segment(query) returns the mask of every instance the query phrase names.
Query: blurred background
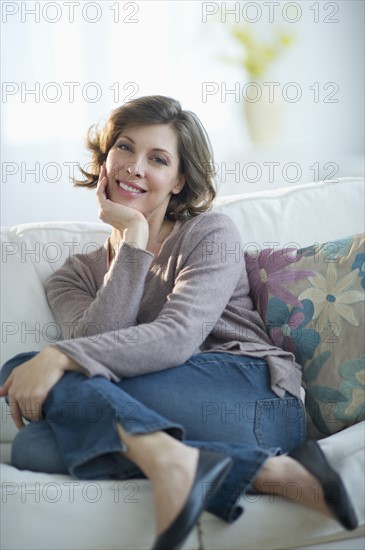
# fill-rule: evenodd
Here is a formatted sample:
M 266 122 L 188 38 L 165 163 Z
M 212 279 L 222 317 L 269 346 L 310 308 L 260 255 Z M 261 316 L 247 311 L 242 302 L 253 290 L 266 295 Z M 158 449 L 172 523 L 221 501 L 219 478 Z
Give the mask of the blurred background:
M 38 221 L 66 220 L 98 221 L 95 192 L 73 188 L 68 177 L 78 174 L 77 165 L 85 166 L 89 160 L 84 144 L 85 133 L 92 124 L 105 121 L 111 110 L 133 98 L 151 94 L 169 95 L 180 100 L 184 108 L 196 112 L 208 131 L 215 153 L 215 165 L 219 196 L 272 189 L 325 179 L 364 175 L 364 2 L 360 0 L 279 2 L 218 2 L 182 1 L 92 2 L 80 0 L 76 2 L 1 2 L 1 55 L 2 75 L 1 224 L 8 225 Z

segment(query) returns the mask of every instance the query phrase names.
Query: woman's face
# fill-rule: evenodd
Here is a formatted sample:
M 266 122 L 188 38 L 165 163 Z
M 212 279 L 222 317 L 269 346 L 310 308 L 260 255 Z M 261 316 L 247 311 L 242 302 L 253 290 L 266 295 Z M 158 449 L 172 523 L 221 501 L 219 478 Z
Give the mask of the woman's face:
M 172 193 L 178 193 L 184 185 L 184 178 L 179 172 L 179 159 L 177 147 L 178 143 L 175 131 L 168 124 L 154 124 L 143 126 L 128 126 L 120 133 L 108 154 L 106 161 L 106 168 L 108 177 L 107 196 L 114 202 L 127 205 L 138 210 L 149 220 L 157 216 L 162 218 L 165 214 Z

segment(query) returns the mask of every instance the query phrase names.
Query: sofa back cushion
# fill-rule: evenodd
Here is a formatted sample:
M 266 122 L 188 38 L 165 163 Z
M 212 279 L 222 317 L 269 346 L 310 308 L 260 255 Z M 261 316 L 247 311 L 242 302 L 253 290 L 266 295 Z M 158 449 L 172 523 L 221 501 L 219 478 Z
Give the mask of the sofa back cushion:
M 275 246 L 275 249 L 285 248 L 291 245 L 298 249 L 316 243 L 323 243 L 363 232 L 365 219 L 364 200 L 365 183 L 362 177 L 353 178 L 347 177 L 332 181 L 322 181 L 279 189 L 217 198 L 215 209 L 227 213 L 236 223 L 240 231 L 244 253 L 258 247 L 266 248 Z

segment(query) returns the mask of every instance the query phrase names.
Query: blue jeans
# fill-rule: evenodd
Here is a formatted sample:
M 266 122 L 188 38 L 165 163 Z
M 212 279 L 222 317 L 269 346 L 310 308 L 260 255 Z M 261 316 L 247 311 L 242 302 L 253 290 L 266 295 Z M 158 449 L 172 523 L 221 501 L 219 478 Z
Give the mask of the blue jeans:
M 89 378 L 78 372 L 67 372 L 50 391 L 43 405 L 43 420 L 29 423 L 17 433 L 12 446 L 11 464 L 17 468 L 50 473 L 68 474 L 79 479 L 124 479 L 145 477 L 140 469 L 122 454 L 125 448 L 118 435 L 116 424 L 120 423 L 128 433 L 140 434 L 163 430 L 188 445 L 225 454 L 233 458 L 233 467 L 218 491 L 208 505 L 207 510 L 230 523 L 239 517 L 243 510 L 237 503 L 239 497 L 249 491 L 251 483 L 267 458 L 288 452 L 306 440 L 305 410 L 301 401 L 289 394 L 282 398 L 277 397 L 270 388 L 270 377 L 267 363 L 261 359 L 224 353 L 205 353 L 192 356 L 184 365 L 153 373 L 124 379 L 116 384 L 100 376 Z M 20 353 L 5 363 L 0 373 L 0 385 L 4 382 L 14 368 L 33 357 L 38 352 Z

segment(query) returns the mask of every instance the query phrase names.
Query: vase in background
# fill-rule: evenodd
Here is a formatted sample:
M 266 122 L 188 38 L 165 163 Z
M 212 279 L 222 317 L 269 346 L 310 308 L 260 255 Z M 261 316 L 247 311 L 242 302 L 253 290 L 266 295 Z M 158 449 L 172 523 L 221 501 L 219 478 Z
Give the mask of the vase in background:
M 270 97 L 269 88 L 261 83 L 255 81 L 255 86 L 248 87 L 248 91 L 252 87 L 252 93 L 248 93 L 243 100 L 243 107 L 244 115 L 251 141 L 256 144 L 272 142 L 279 140 L 282 134 L 284 110 L 284 100 L 276 93 L 274 97 Z M 256 92 L 260 91 L 261 95 Z
M 266 33 L 258 32 L 249 23 L 229 25 L 228 30 L 230 35 L 239 47 L 239 56 L 235 57 L 224 55 L 220 58 L 226 62 L 238 64 L 248 76 L 250 80 L 244 87 L 245 91 L 243 97 L 245 118 L 251 140 L 256 144 L 276 141 L 281 138 L 284 112 L 284 100 L 277 87 L 279 83 L 272 80 L 270 69 L 287 48 L 293 44 L 294 34 L 282 28 L 274 29 L 274 35 L 269 42 Z

